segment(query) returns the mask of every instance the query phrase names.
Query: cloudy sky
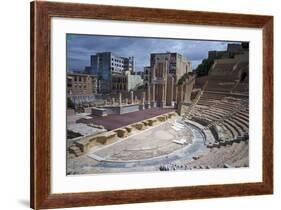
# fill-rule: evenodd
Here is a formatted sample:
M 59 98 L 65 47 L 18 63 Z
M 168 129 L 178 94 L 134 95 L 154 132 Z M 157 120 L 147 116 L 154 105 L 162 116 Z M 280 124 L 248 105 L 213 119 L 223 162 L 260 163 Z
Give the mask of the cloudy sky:
M 68 71 L 84 70 L 84 67 L 90 65 L 90 55 L 94 55 L 98 52 L 104 52 L 109 51 L 124 57 L 134 56 L 136 64 L 136 71 L 143 71 L 143 67 L 149 65 L 150 59 L 150 53 L 177 52 L 183 55 L 191 61 L 193 70 L 199 64 L 201 63 L 202 59 L 206 58 L 209 50 L 225 50 L 230 42 L 222 41 L 209 41 L 170 39 L 149 38 L 135 37 L 103 36 L 89 35 L 67 34 L 66 40 L 67 42 L 67 61 Z

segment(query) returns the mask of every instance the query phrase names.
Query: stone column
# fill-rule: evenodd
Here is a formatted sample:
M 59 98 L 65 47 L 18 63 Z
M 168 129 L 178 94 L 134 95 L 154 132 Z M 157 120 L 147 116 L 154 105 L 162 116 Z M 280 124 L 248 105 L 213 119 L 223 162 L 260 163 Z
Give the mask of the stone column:
M 152 84 L 152 94 L 151 107 L 156 107 L 155 96 L 155 84 Z
M 115 98 L 113 96 L 112 101 L 112 105 L 115 105 Z
M 122 104 L 122 95 L 123 94 L 119 93 L 119 106 L 123 105 Z
M 147 109 L 151 108 L 150 99 L 150 85 L 148 85 L 147 90 L 147 100 L 146 107 Z
M 152 101 L 156 102 L 155 101 L 155 84 L 152 84 Z
M 174 106 L 174 77 L 172 77 L 171 80 L 171 90 L 169 90 L 171 93 L 171 97 L 170 95 L 171 99 L 171 106 Z
M 150 94 L 151 88 L 150 90 L 150 85 L 148 85 L 148 100 L 150 104 Z
M 171 86 L 171 100 L 173 104 L 174 98 L 174 77 L 172 77 Z
M 183 89 L 183 84 L 181 84 L 180 87 L 180 100 L 179 101 L 180 103 L 183 102 L 184 98 Z
M 154 65 L 153 64 L 152 73 L 152 80 L 155 80 L 156 75 L 155 77 L 156 74 L 155 69 L 156 71 L 155 67 L 156 65 L 156 61 Z
M 131 100 L 131 104 L 135 103 L 133 102 L 133 98 L 134 100 L 133 94 L 134 96 L 133 91 L 130 92 Z
M 175 88 L 175 100 L 178 105 L 178 85 L 176 83 Z
M 184 102 L 189 102 L 188 95 L 189 92 L 188 87 L 188 82 L 189 81 L 185 80 L 185 89 L 184 98 Z
M 125 105 L 129 104 L 128 103 L 128 98 L 125 98 Z
M 167 80 L 164 85 L 164 99 L 166 105 L 167 99 L 167 89 L 168 87 Z
M 134 103 L 138 103 L 138 97 L 136 95 L 135 98 Z
M 144 110 L 145 108 L 145 92 L 143 92 L 142 95 L 141 103 L 139 104 L 139 108 L 140 110 Z
M 165 101 L 166 103 L 165 96 L 165 91 L 166 87 L 165 84 L 162 84 L 161 86 L 162 96 L 161 101 L 161 105 L 159 106 L 164 107 L 165 105 Z

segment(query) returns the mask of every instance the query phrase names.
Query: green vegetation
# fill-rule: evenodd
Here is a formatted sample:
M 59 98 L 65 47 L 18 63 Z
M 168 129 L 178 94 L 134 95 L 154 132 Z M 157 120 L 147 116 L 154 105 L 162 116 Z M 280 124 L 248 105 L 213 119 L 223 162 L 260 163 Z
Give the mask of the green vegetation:
M 204 59 L 201 64 L 199 64 L 195 70 L 197 74 L 197 78 L 198 77 L 204 76 L 209 74 L 208 73 L 211 67 L 214 63 L 214 59 L 206 58 L 208 59 Z
M 141 90 L 145 89 L 145 85 L 143 84 L 138 86 L 137 85 L 137 90 Z
M 75 107 L 75 106 L 72 100 L 68 97 L 67 100 L 67 108 L 69 108 L 74 109 Z
M 187 72 L 189 73 L 185 73 L 178 81 L 178 85 L 184 84 L 183 83 L 184 81 L 190 77 L 193 73 L 191 72 Z

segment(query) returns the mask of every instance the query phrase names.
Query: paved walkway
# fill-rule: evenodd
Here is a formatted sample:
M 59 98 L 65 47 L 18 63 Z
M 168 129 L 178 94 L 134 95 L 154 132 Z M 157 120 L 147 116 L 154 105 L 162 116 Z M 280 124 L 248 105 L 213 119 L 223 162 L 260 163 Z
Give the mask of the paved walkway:
M 83 136 L 93 135 L 103 132 L 107 131 L 106 130 L 98 128 L 95 128 L 82 123 L 77 123 L 73 124 L 68 124 L 67 126 L 67 130 L 68 130 L 72 131 L 76 133 L 80 133 Z

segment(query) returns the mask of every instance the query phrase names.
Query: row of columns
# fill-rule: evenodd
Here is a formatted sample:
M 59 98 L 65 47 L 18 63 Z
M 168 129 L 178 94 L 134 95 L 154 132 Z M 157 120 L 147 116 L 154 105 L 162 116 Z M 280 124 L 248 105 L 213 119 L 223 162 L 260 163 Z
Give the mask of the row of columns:
M 135 104 L 139 102 L 139 100 L 137 96 L 134 97 L 134 92 L 132 91 L 130 91 L 130 104 Z M 118 103 L 117 103 L 120 107 L 122 104 L 122 93 L 119 93 L 118 99 Z M 116 105 L 116 100 L 114 97 L 111 99 L 111 103 L 109 103 L 109 105 Z M 143 92 L 142 100 L 143 104 L 145 100 L 145 92 Z M 129 104 L 129 99 L 127 98 L 125 98 L 125 103 L 126 105 Z M 105 100 L 105 104 L 108 104 L 106 101 Z
M 147 87 L 147 91 L 142 92 L 141 103 L 142 104 L 147 107 L 150 108 L 151 106 L 154 107 L 156 106 L 156 101 L 160 102 L 160 106 L 169 105 L 173 105 L 173 101 L 178 103 L 183 102 L 190 102 L 190 97 L 192 89 L 192 86 L 188 85 L 175 85 L 174 83 L 174 79 L 172 79 L 169 86 L 166 84 L 157 84 L 157 86 L 158 98 L 156 100 L 156 84 L 152 84 L 152 85 Z M 134 92 L 130 90 L 130 104 L 139 103 L 139 100 L 137 96 L 134 96 Z M 122 104 L 122 93 L 119 93 L 118 104 L 120 107 Z M 112 105 L 116 105 L 116 99 L 112 97 Z M 129 104 L 129 101 L 127 97 L 125 100 L 125 104 Z M 167 92 L 169 92 L 169 96 L 167 98 Z M 169 88 L 169 90 L 166 89 Z

